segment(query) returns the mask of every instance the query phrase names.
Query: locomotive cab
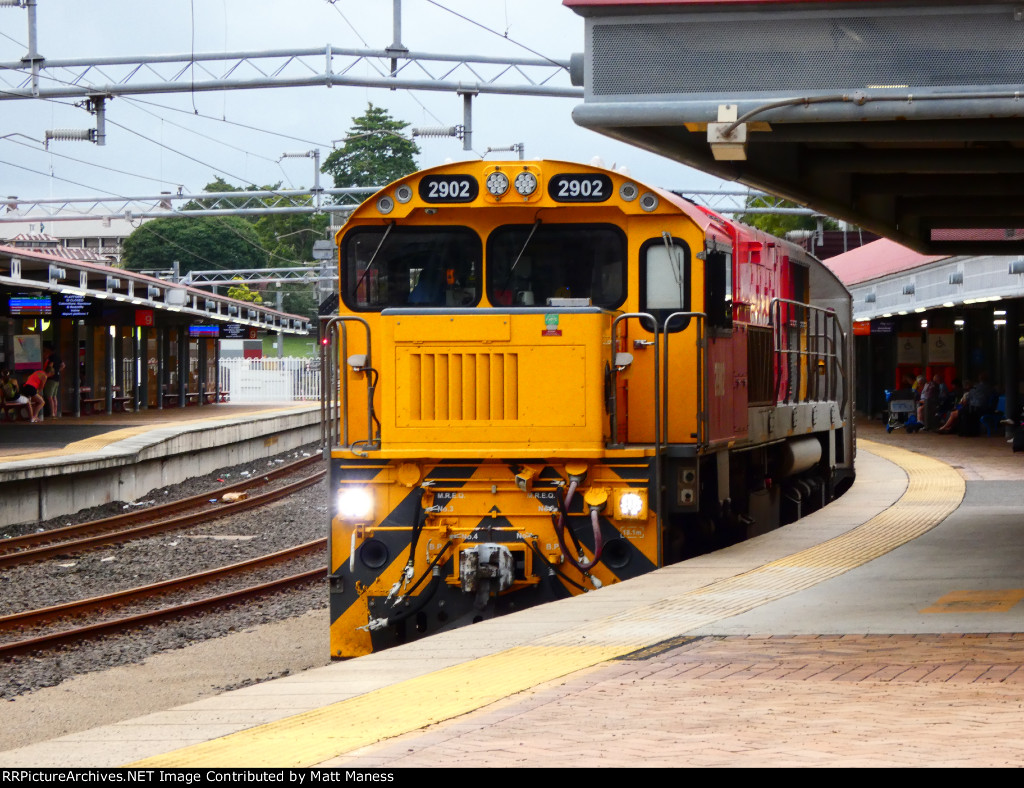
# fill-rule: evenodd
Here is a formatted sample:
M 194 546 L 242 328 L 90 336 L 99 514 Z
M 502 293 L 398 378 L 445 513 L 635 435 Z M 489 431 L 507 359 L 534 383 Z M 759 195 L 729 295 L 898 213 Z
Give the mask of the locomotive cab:
M 848 295 L 805 253 L 616 173 L 563 162 L 464 162 L 417 173 L 391 185 L 357 209 L 339 233 L 339 314 L 324 322 L 324 421 L 331 466 L 331 650 L 334 657 L 356 656 L 423 634 L 619 582 L 699 551 L 778 525 L 788 514 L 789 491 L 772 483 L 787 462 L 786 478 L 814 476 L 822 500 L 834 494 L 838 477 L 852 474 L 850 439 L 843 320 L 849 325 Z M 825 290 L 835 290 L 827 307 L 808 303 Z

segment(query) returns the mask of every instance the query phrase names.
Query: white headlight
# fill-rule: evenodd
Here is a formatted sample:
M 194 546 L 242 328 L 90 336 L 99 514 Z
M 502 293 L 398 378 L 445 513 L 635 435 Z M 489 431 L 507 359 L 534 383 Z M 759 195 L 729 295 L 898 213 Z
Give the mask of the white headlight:
M 620 519 L 633 520 L 646 520 L 648 515 L 647 491 L 643 489 L 625 489 L 616 492 L 614 500 L 613 516 Z
M 643 501 L 640 495 L 633 493 L 624 493 L 620 498 L 619 502 L 620 514 L 625 517 L 635 517 L 640 514 L 643 508 Z
M 537 189 L 538 183 L 536 176 L 529 172 L 521 172 L 516 178 L 514 183 L 516 191 L 522 196 L 526 197 L 532 194 Z
M 496 171 L 490 174 L 486 180 L 486 187 L 489 193 L 495 197 L 499 197 L 507 191 L 509 187 L 509 181 L 507 176 L 500 172 Z
M 358 487 L 343 489 L 339 494 L 337 500 L 337 515 L 343 520 L 355 522 L 365 522 L 371 520 L 373 516 L 373 497 L 369 489 Z

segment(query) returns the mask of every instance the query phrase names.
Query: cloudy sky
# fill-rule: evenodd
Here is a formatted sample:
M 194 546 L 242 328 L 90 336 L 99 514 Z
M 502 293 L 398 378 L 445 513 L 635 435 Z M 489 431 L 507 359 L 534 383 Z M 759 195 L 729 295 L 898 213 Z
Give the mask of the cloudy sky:
M 279 159 L 282 153 L 322 148 L 324 157 L 370 101 L 416 127 L 461 124 L 463 100 L 452 93 L 393 91 L 355 87 L 308 87 L 122 97 L 108 103 L 107 145 L 102 148 L 86 142 L 53 142 L 46 153 L 41 144 L 46 129 L 92 127 L 92 117 L 68 100 L 13 100 L 0 103 L 0 194 L 30 198 L 152 194 L 166 190 L 198 191 L 216 175 L 237 186 L 282 182 L 285 188 L 310 186 L 313 168 L 311 159 Z M 77 0 L 38 0 L 38 51 L 49 60 L 322 47 L 383 49 L 393 41 L 392 0 Z M 588 161 L 597 155 L 608 165 L 627 166 L 634 177 L 661 186 L 691 190 L 736 187 L 575 126 L 570 113 L 578 100 L 484 95 L 474 103 L 474 153 L 464 152 L 458 140 L 420 139 L 422 167 L 483 154 L 486 149 L 524 142 L 527 157 Z M 402 39 L 408 50 L 513 57 L 545 56 L 562 60 L 583 48 L 583 20 L 556 0 L 403 0 Z M 18 62 L 27 52 L 27 14 L 25 9 L 0 7 L 0 63 Z M 0 73 L 0 90 L 18 84 L 17 78 Z M 367 64 L 360 71 L 369 76 L 375 72 Z

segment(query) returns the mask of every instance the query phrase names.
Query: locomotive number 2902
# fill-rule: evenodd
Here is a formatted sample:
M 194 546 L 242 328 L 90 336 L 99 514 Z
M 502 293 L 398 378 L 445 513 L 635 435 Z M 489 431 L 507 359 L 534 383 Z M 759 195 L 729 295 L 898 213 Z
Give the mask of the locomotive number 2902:
M 555 175 L 549 182 L 548 191 L 550 197 L 554 200 L 560 202 L 604 202 L 612 195 L 612 181 L 608 176 L 601 174 L 567 174 Z
M 420 199 L 428 203 L 458 203 L 471 202 L 478 196 L 479 188 L 476 178 L 466 175 L 452 174 L 443 176 L 435 175 L 427 175 L 420 180 L 418 188 Z

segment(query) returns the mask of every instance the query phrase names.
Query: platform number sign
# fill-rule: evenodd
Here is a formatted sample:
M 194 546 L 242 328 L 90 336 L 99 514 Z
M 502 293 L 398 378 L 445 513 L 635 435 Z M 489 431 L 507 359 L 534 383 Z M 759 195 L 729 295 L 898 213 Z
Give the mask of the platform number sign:
M 479 186 L 475 178 L 469 175 L 451 174 L 449 175 L 426 175 L 420 180 L 418 190 L 419 196 L 422 201 L 428 203 L 464 203 L 473 201 L 478 196 Z
M 556 175 L 549 180 L 548 191 L 550 198 L 558 202 L 604 202 L 612 196 L 612 179 L 606 175 L 590 173 L 582 174 L 565 173 Z

